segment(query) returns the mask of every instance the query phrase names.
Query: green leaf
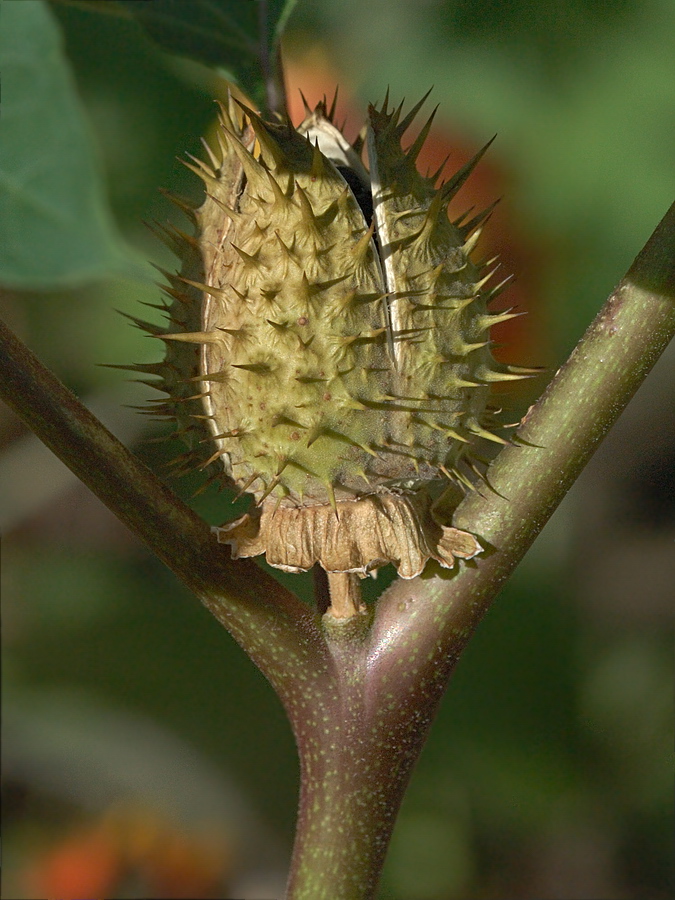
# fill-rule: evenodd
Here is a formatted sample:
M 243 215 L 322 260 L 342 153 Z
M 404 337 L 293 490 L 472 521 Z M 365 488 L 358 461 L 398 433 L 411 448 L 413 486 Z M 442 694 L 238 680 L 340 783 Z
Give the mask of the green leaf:
M 29 289 L 71 286 L 127 268 L 130 262 L 112 221 L 93 144 L 63 49 L 57 24 L 44 0 L 0 3 L 0 58 L 2 62 L 3 88 L 2 120 L 0 124 L 0 283 L 7 287 Z
M 251 0 L 158 0 L 140 3 L 135 0 L 118 0 L 119 4 L 128 10 L 143 26 L 155 41 L 169 51 L 184 55 L 209 65 L 240 69 L 249 67 L 258 55 L 258 2 Z
M 279 40 L 296 0 L 153 0 L 149 2 L 134 0 L 118 0 L 118 4 L 137 19 L 156 42 L 165 49 L 213 67 L 221 68 L 256 101 L 261 101 L 268 70 L 273 69 Z

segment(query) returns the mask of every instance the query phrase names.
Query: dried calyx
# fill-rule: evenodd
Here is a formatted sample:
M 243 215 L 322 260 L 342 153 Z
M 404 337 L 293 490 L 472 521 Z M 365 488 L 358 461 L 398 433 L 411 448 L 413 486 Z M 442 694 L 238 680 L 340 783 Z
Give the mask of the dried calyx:
M 466 473 L 479 439 L 505 443 L 492 429 L 487 402 L 491 383 L 522 378 L 528 371 L 496 364 L 490 352 L 489 328 L 513 314 L 488 312 L 487 304 L 504 286 L 488 287 L 490 264 L 476 265 L 470 258 L 489 210 L 468 221 L 449 222 L 447 208 L 486 148 L 442 185 L 416 171 L 416 159 L 430 128 L 431 118 L 406 152 L 400 144 L 423 101 L 404 116 L 401 108 L 370 108 L 367 135 L 369 172 L 361 161 L 361 138 L 352 147 L 334 123 L 334 111 L 321 102 L 296 130 L 288 121 L 267 122 L 232 99 L 220 111 L 216 153 L 207 146 L 210 162 L 189 164 L 206 185 L 206 198 L 199 210 L 187 210 L 196 223 L 196 238 L 171 229 L 165 235 L 184 262 L 180 275 L 166 274 L 171 302 L 169 328 L 153 330 L 168 346 L 164 362 L 144 369 L 160 375 L 169 399 L 159 409 L 176 417 L 190 449 L 181 464 L 187 469 L 210 446 L 202 465 L 215 465 L 219 480 L 255 498 L 253 511 L 218 530 L 218 540 L 231 545 L 235 557 L 265 554 L 269 563 L 292 573 L 320 564 L 327 572 L 363 575 L 392 562 L 405 579 L 419 575 L 429 558 L 448 568 L 481 552 L 477 539 L 440 519 L 431 500 L 449 483 L 471 485 Z

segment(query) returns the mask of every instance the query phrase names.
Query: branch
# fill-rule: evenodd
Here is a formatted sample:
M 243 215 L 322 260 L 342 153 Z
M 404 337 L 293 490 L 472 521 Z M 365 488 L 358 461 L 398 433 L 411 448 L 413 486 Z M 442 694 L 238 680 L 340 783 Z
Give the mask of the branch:
M 216 542 L 208 525 L 187 506 L 101 424 L 99 420 L 0 322 L 0 395 L 48 447 L 190 588 L 235 638 L 273 684 L 286 705 L 289 701 L 289 663 L 294 660 L 306 672 L 324 669 L 326 650 L 315 613 L 250 560 L 232 560 L 224 547 Z
M 415 644 L 421 658 L 426 658 L 444 685 L 452 665 L 500 589 L 554 511 L 675 333 L 675 207 L 674 203 L 563 367 L 558 371 L 540 400 L 530 409 L 515 437 L 513 445 L 503 449 L 489 468 L 486 476 L 494 490 L 468 495 L 455 512 L 453 524 L 476 534 L 486 548 L 485 554 L 453 574 L 395 583 L 378 602 L 371 646 L 383 676 L 397 653 L 390 653 L 401 639 L 409 641 L 413 631 L 418 634 Z

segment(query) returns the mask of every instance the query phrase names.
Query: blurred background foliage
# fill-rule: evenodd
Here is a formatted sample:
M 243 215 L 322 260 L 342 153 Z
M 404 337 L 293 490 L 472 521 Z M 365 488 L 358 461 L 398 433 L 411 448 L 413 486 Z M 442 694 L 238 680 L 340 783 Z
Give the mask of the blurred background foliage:
M 298 777 L 291 733 L 271 688 L 219 625 L 2 406 L 0 410 L 0 520 L 2 535 L 4 896 L 280 897 L 293 833 Z M 488 615 L 458 667 L 402 808 L 380 893 L 390 900 L 529 897 L 664 900 L 672 895 L 672 603 L 675 578 L 675 357 L 667 352 Z M 388 85 L 393 99 L 417 100 L 433 83 L 439 114 L 421 165 L 435 168 L 450 151 L 449 173 L 497 131 L 499 136 L 456 209 L 503 196 L 482 240 L 518 278 L 503 300 L 531 313 L 499 333 L 503 358 L 556 370 L 675 197 L 675 7 L 670 0 L 454 0 L 300 0 L 288 23 L 284 44 L 292 115 L 300 121 L 299 87 L 312 104 L 339 83 L 348 136 L 356 135 L 367 103 L 381 100 Z M 23 146 L 2 144 L 2 153 L 35 168 L 56 203 L 53 227 L 33 234 L 6 181 L 0 216 L 5 251 L 0 315 L 99 415 L 157 471 L 180 450 L 173 443 L 147 443 L 163 429 L 127 407 L 144 402 L 153 392 L 98 364 L 151 361 L 161 350 L 115 312 L 146 317 L 141 302 L 159 302 L 145 258 L 170 269 L 175 263 L 141 221 L 185 223 L 157 189 L 164 186 L 198 201 L 200 187 L 176 158 L 200 151 L 199 137 L 214 130 L 214 99 L 226 88 L 215 70 L 160 50 L 136 21 L 124 15 L 99 15 L 97 4 L 24 1 L 23 29 L 3 45 L 3 66 L 30 87 L 35 106 L 5 100 L 4 121 L 18 116 Z M 208 491 L 192 501 L 203 516 L 219 524 L 243 509 Z M 505 398 L 512 419 L 518 419 L 543 386 L 544 378 Z M 59 219 L 58 190 L 82 204 L 73 221 Z M 293 589 L 309 598 L 309 579 L 276 572 Z M 187 499 L 199 484 L 190 477 L 174 487 Z M 6 39 L 8 2 L 1 4 L 0 31 Z M 386 571 L 368 588 L 372 597 L 388 579 Z

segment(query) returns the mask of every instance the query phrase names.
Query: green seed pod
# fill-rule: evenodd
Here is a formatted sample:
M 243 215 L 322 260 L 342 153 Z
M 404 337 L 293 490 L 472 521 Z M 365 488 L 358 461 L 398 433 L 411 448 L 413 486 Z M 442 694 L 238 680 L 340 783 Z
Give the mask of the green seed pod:
M 179 236 L 182 276 L 170 276 L 172 326 L 160 335 L 167 343 L 167 357 L 158 370 L 176 415 L 188 440 L 206 424 L 213 447 L 208 462 L 216 464 L 224 482 L 254 496 L 255 510 L 218 530 L 218 539 L 231 545 L 236 556 L 266 554 L 268 562 L 288 571 L 306 570 L 318 561 L 327 571 L 365 573 L 392 561 L 405 578 L 419 574 L 430 557 L 450 568 L 458 557 L 470 558 L 482 549 L 474 537 L 436 520 L 431 499 L 444 483 L 469 483 L 459 467 L 479 438 L 505 443 L 485 426 L 490 383 L 523 376 L 494 363 L 489 347 L 489 326 L 507 316 L 487 313 L 489 275 L 469 259 L 486 213 L 461 226 L 448 221 L 447 206 L 485 150 L 439 188 L 416 170 L 415 161 L 431 125 L 431 118 L 406 153 L 400 143 L 423 101 L 401 119 L 401 109 L 369 108 L 368 151 L 370 174 L 321 103 L 296 130 L 287 122 L 269 123 L 231 102 L 221 109 L 218 156 L 210 150 L 211 166 L 196 160 L 193 169 L 206 183 L 207 198 L 195 215 L 197 238 Z

